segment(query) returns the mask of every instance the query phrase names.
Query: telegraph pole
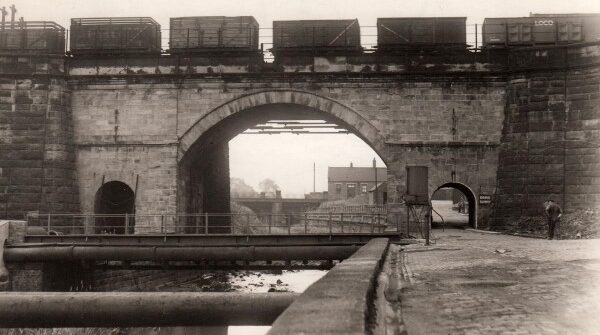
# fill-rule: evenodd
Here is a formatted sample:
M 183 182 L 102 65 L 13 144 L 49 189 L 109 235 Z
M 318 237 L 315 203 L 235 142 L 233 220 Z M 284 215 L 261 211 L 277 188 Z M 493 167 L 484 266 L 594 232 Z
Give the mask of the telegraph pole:
M 377 173 L 376 158 L 373 158 L 374 177 L 375 181 L 374 196 L 375 205 L 378 205 L 378 190 L 377 183 L 378 185 L 377 178 Z
M 317 192 L 316 191 L 316 185 L 315 187 L 316 183 L 315 184 L 316 176 L 316 164 L 317 163 L 313 162 L 313 193 Z

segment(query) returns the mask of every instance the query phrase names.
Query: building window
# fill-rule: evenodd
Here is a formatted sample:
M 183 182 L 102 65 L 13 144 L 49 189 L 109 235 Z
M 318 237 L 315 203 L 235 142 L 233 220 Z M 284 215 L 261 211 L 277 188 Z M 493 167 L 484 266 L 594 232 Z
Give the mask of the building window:
M 347 186 L 347 198 L 351 198 L 355 196 L 356 196 L 356 184 L 352 183 L 348 183 Z
M 367 190 L 368 184 L 364 183 L 362 184 L 361 185 L 361 193 L 367 193 Z
M 340 195 L 342 190 L 342 184 L 340 183 L 336 183 L 335 186 L 335 193 L 338 195 Z

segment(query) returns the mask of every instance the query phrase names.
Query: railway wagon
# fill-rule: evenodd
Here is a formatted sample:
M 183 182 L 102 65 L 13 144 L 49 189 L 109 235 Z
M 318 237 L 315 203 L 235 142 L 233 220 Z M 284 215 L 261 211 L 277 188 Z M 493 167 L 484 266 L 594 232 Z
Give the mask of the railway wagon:
M 161 36 L 160 25 L 153 19 L 149 17 L 112 17 L 110 18 L 75 18 L 71 20 L 70 50 L 72 54 L 92 54 L 115 53 L 160 53 L 161 49 Z
M 406 18 L 403 17 L 399 18 L 377 18 L 377 47 L 379 50 L 432 47 L 451 47 L 466 48 L 466 17 L 412 17 Z
M 284 21 L 273 21 L 273 53 L 292 51 L 309 50 L 315 51 L 361 50 L 360 31 L 359 21 L 355 19 L 350 20 L 306 20 Z
M 533 14 L 529 17 L 511 18 L 486 18 L 482 27 L 483 42 L 483 46 L 487 48 L 503 48 L 513 46 L 522 46 L 564 44 L 587 42 L 595 42 L 600 41 L 600 15 L 574 14 Z
M 582 42 L 600 42 L 600 14 L 542 14 L 532 13 L 529 17 L 538 18 L 549 18 L 554 20 L 558 20 L 559 24 L 557 28 L 560 32 L 561 27 L 561 23 L 565 25 L 565 21 L 579 19 L 582 25 Z M 558 35 L 560 38 L 560 34 Z
M 39 53 L 64 53 L 65 49 L 65 29 L 61 26 L 54 22 L 46 21 L 21 21 L 11 28 L 5 26 L 0 32 L 0 51 L 13 51 L 18 50 Z
M 171 53 L 192 52 L 229 51 L 258 51 L 259 25 L 253 16 L 239 16 L 235 17 L 217 16 L 198 16 L 196 17 L 179 17 L 170 19 L 170 34 L 169 47 Z

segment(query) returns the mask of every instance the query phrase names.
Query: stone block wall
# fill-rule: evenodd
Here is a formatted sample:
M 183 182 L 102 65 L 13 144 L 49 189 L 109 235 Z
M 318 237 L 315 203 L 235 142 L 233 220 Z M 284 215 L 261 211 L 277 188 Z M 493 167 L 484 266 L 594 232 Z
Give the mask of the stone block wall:
M 79 200 L 75 169 L 75 154 L 73 142 L 73 127 L 71 111 L 71 96 L 62 73 L 62 57 L 51 58 L 21 57 L 0 57 L 0 217 L 22 219 L 28 211 L 69 213 L 79 211 Z
M 257 105 L 286 103 L 311 110 L 320 110 L 324 118 L 331 117 L 358 133 L 376 149 L 390 168 L 390 201 L 398 200 L 405 187 L 406 165 L 418 165 L 425 162 L 440 176 L 434 183 L 451 182 L 451 165 L 458 165 L 458 178 L 479 193 L 480 187 L 491 188 L 495 179 L 495 145 L 500 141 L 504 107 L 504 81 L 496 76 L 478 78 L 465 75 L 401 78 L 395 81 L 373 75 L 367 76 L 360 81 L 332 80 L 328 77 L 309 77 L 299 74 L 292 81 L 279 78 L 189 78 L 179 82 L 164 78 L 149 79 L 145 82 L 127 83 L 72 76 L 75 137 L 78 148 L 77 162 L 83 211 L 93 211 L 93 198 L 102 181 L 121 180 L 134 189 L 133 181 L 136 174 L 140 175 L 136 203 L 137 213 L 183 211 L 187 208 L 200 208 L 199 204 L 191 205 L 184 195 L 192 183 L 192 176 L 187 172 L 191 166 L 204 167 L 211 160 L 227 185 L 226 149 L 194 155 L 193 163 L 184 153 L 198 141 L 205 141 L 203 135 L 218 122 L 220 136 L 206 137 L 208 146 L 217 145 L 240 127 L 237 121 L 228 123 L 232 115 Z M 201 184 L 197 191 L 211 197 L 227 193 L 225 188 L 218 192 L 207 192 Z M 186 136 L 195 132 L 199 135 L 188 143 Z M 445 162 L 438 164 L 436 157 L 443 157 Z M 432 191 L 440 185 L 431 185 Z M 475 178 L 480 172 L 485 176 Z
M 494 203 L 493 225 L 499 227 L 521 216 L 543 216 L 543 203 L 547 198 L 558 202 L 568 213 L 579 209 L 600 207 L 600 68 L 597 64 L 600 54 L 587 47 L 582 48 L 561 49 L 550 52 L 539 51 L 528 57 L 537 59 L 536 65 L 551 63 L 559 66 L 552 69 L 545 68 L 524 70 L 519 68 L 510 78 L 507 84 L 507 94 L 501 150 L 499 154 L 498 187 Z

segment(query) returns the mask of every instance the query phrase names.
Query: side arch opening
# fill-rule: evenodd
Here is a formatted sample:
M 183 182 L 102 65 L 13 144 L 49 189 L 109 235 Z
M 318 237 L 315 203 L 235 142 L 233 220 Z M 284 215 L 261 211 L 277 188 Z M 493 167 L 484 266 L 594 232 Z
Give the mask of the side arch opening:
M 450 224 L 454 226 L 464 226 L 472 228 L 477 228 L 477 202 L 474 192 L 467 186 L 461 183 L 449 182 L 438 187 L 431 196 L 433 209 L 439 213 L 433 213 L 433 221 L 438 222 L 443 221 L 439 218 L 442 216 L 444 224 Z
M 99 215 L 95 221 L 96 233 L 105 233 L 116 234 L 133 233 L 135 225 L 135 220 L 133 216 L 127 218 L 124 214 L 135 214 L 135 195 L 132 189 L 125 183 L 118 181 L 111 181 L 102 185 L 98 190 L 95 197 L 94 213 Z

